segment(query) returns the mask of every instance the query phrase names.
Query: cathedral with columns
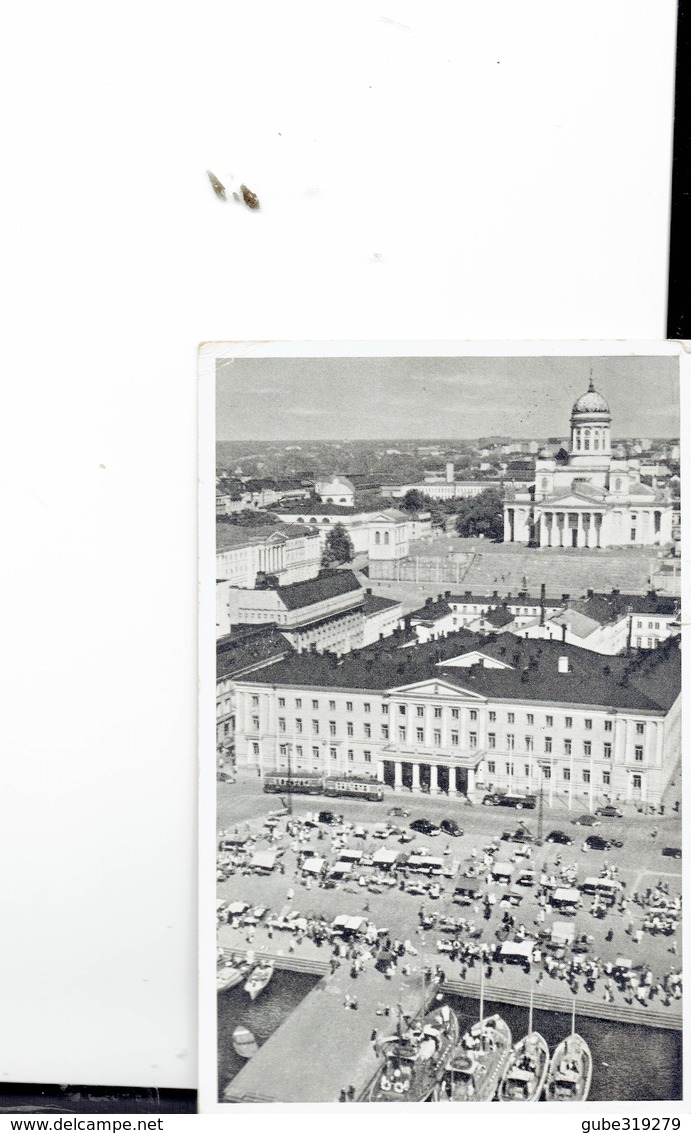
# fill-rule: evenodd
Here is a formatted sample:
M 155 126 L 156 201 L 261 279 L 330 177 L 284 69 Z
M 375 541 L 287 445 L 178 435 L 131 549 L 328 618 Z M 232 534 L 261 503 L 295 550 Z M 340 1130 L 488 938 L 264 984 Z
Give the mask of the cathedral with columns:
M 595 388 L 591 377 L 589 388 L 574 404 L 571 415 L 569 449 L 566 460 L 541 451 L 536 460 L 534 483 L 507 487 L 504 506 L 504 542 L 544 547 L 590 548 L 663 545 L 672 541 L 672 501 L 669 492 L 641 481 L 640 460 L 613 458 L 611 446 L 611 414 L 607 401 Z

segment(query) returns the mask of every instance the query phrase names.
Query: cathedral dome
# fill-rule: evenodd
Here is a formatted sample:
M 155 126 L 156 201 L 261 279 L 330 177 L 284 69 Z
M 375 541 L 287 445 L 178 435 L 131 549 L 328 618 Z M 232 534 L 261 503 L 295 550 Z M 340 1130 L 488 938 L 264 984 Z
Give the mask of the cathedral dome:
M 575 403 L 572 410 L 572 415 L 606 415 L 611 417 L 609 406 L 603 396 L 595 390 L 591 377 L 588 391 L 579 397 Z

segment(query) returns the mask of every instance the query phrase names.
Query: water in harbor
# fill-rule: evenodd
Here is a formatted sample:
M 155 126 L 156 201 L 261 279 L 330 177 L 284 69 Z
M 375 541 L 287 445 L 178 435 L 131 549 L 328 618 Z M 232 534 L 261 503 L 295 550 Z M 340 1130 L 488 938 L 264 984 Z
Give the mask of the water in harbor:
M 589 1044 L 593 1058 L 593 1072 L 589 1101 L 645 1101 L 680 1100 L 682 1087 L 682 1035 L 680 1031 L 658 1029 L 577 1016 L 576 1029 Z M 556 1046 L 571 1032 L 571 1014 L 534 1010 L 532 1026 L 544 1036 L 552 1054 Z M 484 1000 L 484 1016 L 499 1013 L 511 1028 L 514 1041 L 518 1041 L 528 1030 L 529 1008 Z M 478 1019 L 480 1000 L 449 995 L 446 999 L 458 1015 L 462 1034 Z
M 682 1081 L 682 1037 L 680 1031 L 662 1030 L 577 1016 L 577 1030 L 589 1044 L 593 1055 L 593 1076 L 589 1100 L 636 1101 L 680 1100 Z M 218 995 L 219 1069 L 219 1099 L 223 1100 L 223 1089 L 247 1063 L 234 1052 L 231 1039 L 235 1027 L 241 1024 L 248 1027 L 261 1046 L 290 1015 L 318 982 L 318 977 L 306 974 L 276 970 L 270 984 L 253 1003 L 240 985 Z M 570 1033 L 571 1016 L 565 1013 L 535 1011 L 533 1025 L 546 1039 L 551 1051 Z M 507 1021 L 516 1042 L 528 1029 L 528 1008 L 485 1000 L 485 1015 L 499 1013 Z M 462 1033 L 478 1018 L 479 1003 L 477 999 L 448 996 L 448 1001 L 458 1014 Z
M 269 984 L 253 1002 L 244 991 L 242 982 L 233 988 L 218 994 L 219 1101 L 223 1101 L 223 1091 L 228 1084 L 246 1064 L 246 1060 L 236 1054 L 232 1044 L 233 1030 L 241 1024 L 247 1027 L 255 1037 L 260 1047 L 275 1032 L 319 981 L 319 977 L 301 972 L 292 972 L 276 969 Z

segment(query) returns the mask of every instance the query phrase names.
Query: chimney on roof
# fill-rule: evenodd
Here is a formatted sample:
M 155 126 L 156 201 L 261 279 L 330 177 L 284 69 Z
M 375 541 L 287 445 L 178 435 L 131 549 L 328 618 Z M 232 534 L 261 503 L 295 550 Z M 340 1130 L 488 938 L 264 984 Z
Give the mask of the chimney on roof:
M 568 593 L 563 593 L 562 596 L 562 601 L 567 604 L 570 598 L 570 594 Z
M 366 595 L 367 595 L 371 596 L 372 592 L 372 588 L 370 587 L 371 588 L 366 588 L 366 592 L 365 590 Z
M 492 597 L 495 598 L 495 599 L 499 597 L 498 591 L 496 590 L 495 589 L 492 593 Z
M 566 641 L 566 637 L 567 627 L 565 623 L 562 623 L 562 641 L 564 642 Z
M 545 617 L 545 600 L 546 586 L 544 582 L 542 582 L 540 590 L 540 610 L 539 625 L 542 626 L 544 625 Z
M 619 596 L 620 592 L 619 588 L 612 588 L 612 590 L 611 594 L 613 598 L 615 598 Z
M 558 659 L 558 672 L 561 674 L 568 674 L 570 670 L 569 667 L 569 660 L 567 656 L 560 656 Z
M 470 600 L 472 597 L 472 593 L 470 590 L 466 590 L 464 596 L 465 600 Z
M 444 596 L 447 601 L 451 598 L 451 590 L 446 590 Z
M 591 600 L 594 596 L 594 591 L 592 588 L 588 588 L 587 591 L 587 598 Z

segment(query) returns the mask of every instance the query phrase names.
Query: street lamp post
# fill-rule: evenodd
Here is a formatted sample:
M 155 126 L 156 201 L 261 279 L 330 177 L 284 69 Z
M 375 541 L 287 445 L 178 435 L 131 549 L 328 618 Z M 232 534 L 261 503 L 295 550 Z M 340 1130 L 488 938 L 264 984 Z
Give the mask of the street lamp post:
M 292 774 L 291 761 L 291 751 L 292 745 L 289 740 L 286 745 L 287 759 L 287 784 L 288 782 L 286 809 L 289 815 L 293 814 L 292 799 L 292 795 L 291 778 Z
M 544 765 L 538 759 L 538 765 L 540 777 L 540 785 L 538 799 L 538 813 L 537 836 L 537 845 L 543 845 L 544 802 Z

